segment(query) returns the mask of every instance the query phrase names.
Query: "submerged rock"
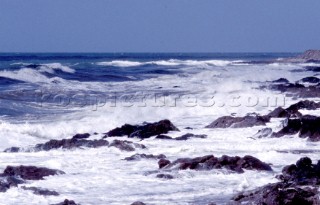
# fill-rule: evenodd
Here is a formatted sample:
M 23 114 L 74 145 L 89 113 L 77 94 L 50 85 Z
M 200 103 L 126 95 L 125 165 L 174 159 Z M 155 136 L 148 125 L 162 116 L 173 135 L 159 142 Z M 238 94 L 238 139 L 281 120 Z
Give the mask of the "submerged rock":
M 240 117 L 224 116 L 219 118 L 206 127 L 207 128 L 230 128 L 228 127 L 235 128 L 241 128 L 257 126 L 266 125 L 266 123 L 270 121 L 270 118 L 267 116 L 252 115 L 248 115 L 244 117 Z
M 271 82 L 276 83 L 290 83 L 288 82 L 290 81 L 285 78 L 280 78 Z
M 272 134 L 273 133 L 271 128 L 264 128 L 260 130 L 253 136 L 259 138 L 263 138 L 271 136 Z
M 146 146 L 142 144 L 134 143 L 130 141 L 122 140 L 114 140 L 114 141 L 110 143 L 109 147 L 115 147 L 123 151 L 133 151 L 136 149 L 134 148 L 146 149 Z
M 207 136 L 208 135 L 202 134 L 198 135 L 190 133 L 186 133 L 188 134 L 185 134 L 181 136 L 174 138 L 171 137 L 166 135 L 159 135 L 155 138 L 158 139 L 176 140 L 187 140 L 193 138 L 206 138 Z
M 72 139 L 68 139 L 56 140 L 54 139 L 42 144 L 38 144 L 31 148 L 22 148 L 14 147 L 4 150 L 4 152 L 15 152 L 24 151 L 29 152 L 36 151 L 34 152 L 43 151 L 48 151 L 54 149 L 71 149 L 83 147 L 94 148 L 96 148 L 109 145 L 109 141 L 101 139 L 97 140 L 92 140 L 82 139 L 90 136 L 84 135 L 75 135 Z
M 53 175 L 64 174 L 64 172 L 59 170 L 44 168 L 45 167 L 25 166 L 7 166 L 5 170 L 0 175 L 0 192 L 4 192 L 8 190 L 8 189 L 12 187 L 16 187 L 20 184 L 23 184 L 27 182 L 24 180 L 42 180 L 45 178 L 44 177 Z M 59 195 L 57 192 L 51 191 L 45 189 L 34 187 L 26 187 L 22 186 L 21 188 L 27 190 L 31 190 L 34 194 L 41 195 Z
M 47 189 L 45 189 L 37 187 L 28 187 L 22 186 L 21 188 L 25 190 L 29 190 L 33 192 L 33 194 L 37 195 L 48 196 L 58 196 L 59 194 L 58 192 L 49 190 Z
M 155 177 L 163 179 L 174 179 L 174 177 L 172 175 L 168 174 L 159 174 Z
M 143 159 L 162 159 L 166 158 L 166 156 L 162 154 L 156 155 L 148 154 L 150 155 L 146 154 L 136 154 L 129 157 L 127 157 L 123 160 L 132 161 Z
M 170 164 L 171 162 L 169 160 L 165 159 L 160 159 L 158 162 L 159 167 L 160 169 Z
M 159 168 L 172 169 L 179 169 L 183 170 L 187 169 L 202 170 L 206 170 L 219 169 L 224 168 L 239 173 L 243 173 L 244 171 L 243 169 L 251 170 L 272 171 L 272 168 L 267 164 L 263 162 L 258 159 L 248 155 L 242 158 L 237 156 L 231 157 L 224 155 L 220 158 L 214 157 L 212 154 L 207 156 L 200 157 L 194 158 L 180 158 L 172 162 L 163 159 L 158 162 Z
M 54 205 L 80 205 L 76 203 L 72 200 L 65 199 L 63 202 L 56 204 L 51 204 Z
M 306 77 L 301 79 L 300 81 L 306 83 L 320 83 L 320 79 L 316 77 L 312 76 L 308 77 Z
M 167 132 L 172 131 L 179 131 L 179 129 L 174 126 L 169 120 L 163 120 L 158 122 L 152 123 L 147 123 L 143 125 L 132 125 L 126 124 L 121 127 L 116 128 L 108 132 L 105 137 L 122 136 L 127 136 L 130 138 L 135 137 L 143 139 L 148 138 L 152 136 L 169 133 Z
M 147 205 L 145 203 L 138 201 L 135 202 L 130 205 Z
M 271 205 L 296 204 L 298 205 L 303 204 L 318 205 L 320 204 L 319 193 L 318 189 L 320 184 L 320 161 L 316 164 L 312 164 L 312 160 L 306 157 L 299 159 L 295 165 L 291 165 L 284 167 L 282 171 L 282 175 L 278 176 L 281 182 L 270 184 L 254 190 L 238 194 L 238 195 L 232 198 L 233 202 L 230 204 L 262 204 Z
M 9 176 L 20 177 L 21 179 L 28 180 L 41 180 L 45 178 L 43 177 L 54 175 L 65 174 L 64 172 L 59 170 L 46 168 L 44 167 L 29 166 L 25 166 L 21 165 L 22 166 L 7 166 L 6 168 L 1 175 L 2 176 Z

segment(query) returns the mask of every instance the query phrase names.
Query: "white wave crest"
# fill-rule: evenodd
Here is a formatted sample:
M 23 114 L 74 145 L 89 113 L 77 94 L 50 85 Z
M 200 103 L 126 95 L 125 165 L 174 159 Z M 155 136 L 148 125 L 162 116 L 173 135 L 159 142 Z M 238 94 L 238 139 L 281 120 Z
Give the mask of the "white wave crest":
M 243 62 L 244 61 L 239 60 L 235 61 L 225 60 L 202 60 L 204 61 L 198 60 L 183 60 L 171 59 L 169 60 L 148 61 L 146 62 L 130 61 L 126 60 L 122 61 L 123 60 L 119 60 L 104 62 L 98 62 L 97 65 L 105 66 L 126 67 L 132 67 L 146 65 L 150 65 L 171 66 L 225 66 Z
M 65 66 L 60 63 L 50 63 L 48 64 L 41 64 L 40 69 L 40 71 L 44 72 L 53 73 L 54 73 L 54 70 L 60 70 L 67 73 L 75 73 L 75 70 L 67 66 Z
M 42 74 L 38 71 L 30 68 L 22 68 L 22 69 L 14 71 L 7 71 L 9 70 L 0 71 L 0 76 L 8 78 L 22 81 L 26 82 L 35 83 L 47 83 L 63 81 L 64 80 L 58 77 L 49 78 Z

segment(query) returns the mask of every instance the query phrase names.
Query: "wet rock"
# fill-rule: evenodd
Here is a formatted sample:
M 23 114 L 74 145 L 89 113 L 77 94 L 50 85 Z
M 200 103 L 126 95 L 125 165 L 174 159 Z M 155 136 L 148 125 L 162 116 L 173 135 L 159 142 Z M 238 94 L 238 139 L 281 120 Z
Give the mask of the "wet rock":
M 168 120 L 164 120 L 154 123 L 147 123 L 143 125 L 130 125 L 126 124 L 119 128 L 116 128 L 108 132 L 105 137 L 122 136 L 126 136 L 131 137 L 129 138 L 135 137 L 143 139 L 148 138 L 152 136 L 169 133 L 167 132 L 172 131 L 180 131 Z
M 103 146 L 108 146 L 109 142 L 105 140 L 102 139 L 98 140 L 89 140 L 73 138 L 72 139 L 52 140 L 49 141 L 43 144 L 37 144 L 34 149 L 36 151 L 43 151 L 41 150 L 47 151 L 49 150 L 62 148 L 63 149 L 70 149 L 82 147 L 86 147 L 95 148 Z
M 286 110 L 290 111 L 294 111 L 294 112 L 300 109 L 315 110 L 319 108 L 320 108 L 320 103 L 317 103 L 313 101 L 307 100 L 303 100 L 305 101 L 299 101 L 299 102 L 292 105 L 287 108 Z
M 21 179 L 28 180 L 41 180 L 45 178 L 43 177 L 54 175 L 65 174 L 63 171 L 52 169 L 42 167 L 30 166 L 24 166 L 20 165 L 22 166 L 7 166 L 3 173 L 2 172 L 1 176 L 5 176 L 10 177 L 8 176 L 20 177 Z
M 274 81 L 271 82 L 275 83 L 290 83 L 288 82 L 290 81 L 285 78 L 280 78 Z
M 266 125 L 266 123 L 270 121 L 270 118 L 267 116 L 252 115 L 248 115 L 244 117 L 238 117 L 224 116 L 219 118 L 206 127 L 207 128 L 230 128 L 228 127 L 235 128 L 241 128 L 257 126 Z
M 318 66 L 307 66 L 305 67 L 307 71 L 320 72 L 320 67 Z
M 173 179 L 174 177 L 172 175 L 168 174 L 159 174 L 155 177 L 163 179 Z
M 269 86 L 267 86 L 267 88 L 272 90 L 279 91 L 283 93 L 287 93 L 287 95 L 292 96 L 303 98 L 315 98 L 320 97 L 320 87 L 317 85 L 315 85 L 305 86 L 299 83 L 287 83 L 285 84 L 273 84 Z M 262 86 L 261 88 L 266 88 Z
M 192 130 L 194 129 L 191 127 L 186 127 L 183 129 Z
M 271 128 L 264 128 L 260 130 L 254 135 L 254 137 L 259 138 L 263 138 L 271 136 L 273 132 Z
M 77 204 L 72 200 L 65 199 L 63 202 L 56 204 L 51 204 L 54 205 L 79 205 Z
M 33 192 L 33 194 L 37 195 L 48 196 L 58 196 L 59 194 L 58 192 L 54 191 L 50 191 L 50 190 L 37 187 L 28 187 L 22 186 L 21 188 L 25 190 L 29 190 Z
M 310 77 L 306 77 L 301 79 L 300 81 L 306 83 L 320 83 L 320 79 L 316 77 L 312 76 Z
M 158 162 L 159 167 L 160 169 L 170 164 L 171 162 L 169 160 L 165 159 L 160 159 Z
M 205 138 L 208 136 L 203 134 L 199 135 L 194 134 L 190 133 L 186 133 L 188 134 L 185 134 L 181 136 L 174 138 L 171 137 L 166 135 L 159 135 L 155 138 L 158 139 L 174 140 L 187 140 L 193 138 Z
M 207 137 L 208 136 L 203 134 L 199 135 L 197 135 L 190 133 L 186 133 L 188 134 L 185 134 L 179 137 L 175 138 L 175 140 L 187 140 L 191 138 L 202 138 L 202 139 Z
M 169 140 L 174 139 L 172 137 L 165 135 L 159 135 L 154 139 L 165 139 Z
M 180 158 L 176 160 L 171 163 L 170 161 L 166 160 L 161 160 L 158 162 L 159 168 L 174 169 L 179 169 L 183 170 L 187 169 L 202 170 L 206 170 L 219 169 L 224 168 L 239 173 L 243 173 L 244 171 L 243 169 L 251 170 L 272 171 L 272 168 L 267 164 L 263 162 L 258 159 L 248 155 L 242 158 L 237 156 L 233 157 L 227 156 L 225 155 L 219 158 L 215 157 L 212 154 L 207 156 L 200 157 L 194 158 Z
M 304 101 L 300 101 L 297 103 L 293 104 L 287 108 L 285 109 L 281 107 L 279 107 L 274 110 L 267 115 L 268 117 L 273 118 L 288 118 L 297 117 L 301 117 L 302 115 L 299 111 L 300 109 L 315 110 L 319 108 L 320 108 L 320 103 L 317 103 L 313 101 L 307 100 L 302 100 Z
M 289 165 L 283 168 L 282 175 L 276 177 L 281 180 L 281 182 L 270 184 L 257 189 L 239 194 L 232 199 L 235 202 L 230 204 L 268 204 L 272 205 L 293 204 L 308 204 L 312 205 L 316 204 L 320 204 L 318 188 L 320 184 L 320 161 L 316 164 L 312 164 L 311 158 L 304 157 L 297 161 L 296 164 Z
M 314 141 L 319 141 L 320 139 L 320 117 L 308 115 L 304 115 L 306 116 L 303 116 L 299 119 L 288 119 L 286 124 L 279 132 L 275 133 L 273 133 L 272 137 L 281 137 L 285 135 L 291 135 L 298 134 L 299 132 L 299 137 L 304 138 L 309 138 L 309 140 Z
M 7 183 L 1 180 L 0 181 L 0 192 L 6 192 L 10 187 L 11 186 Z
M 130 205 L 147 205 L 145 203 L 138 201 L 135 202 Z
M 90 137 L 90 134 L 88 133 L 85 133 L 81 134 L 77 134 L 72 137 L 72 139 L 85 139 Z
M 297 112 L 291 112 L 281 107 L 279 107 L 277 108 L 268 114 L 267 116 L 271 118 L 288 118 L 297 116 L 301 116 L 301 112 L 300 114 L 297 110 Z
M 307 187 L 303 187 L 289 186 L 283 183 L 277 183 L 273 184 L 270 184 L 258 189 L 251 192 L 242 193 L 238 195 L 233 198 L 234 203 L 229 204 L 248 204 L 283 205 L 285 204 L 290 205 L 318 205 L 320 202 L 318 197 L 318 193 L 317 189 L 312 189 Z
M 162 154 L 158 155 L 146 154 L 136 154 L 129 157 L 127 157 L 123 160 L 131 161 L 143 159 L 165 159 L 166 157 L 166 156 Z
M 17 187 L 19 185 L 17 184 L 21 184 L 25 183 L 25 181 L 16 177 L 12 176 L 5 176 L 2 174 L 1 173 L 0 182 L 0 192 L 6 192 L 9 188 L 13 187 Z
M 282 173 L 283 174 L 277 177 L 281 179 L 284 181 L 293 183 L 297 185 L 320 185 L 320 159 L 317 164 L 312 164 L 312 163 L 311 159 L 307 157 L 303 157 L 296 162 L 296 164 L 289 165 L 283 168 Z
M 25 148 L 17 148 L 15 147 L 4 150 L 4 152 L 12 152 L 25 151 L 29 152 L 36 151 L 34 152 L 41 151 L 48 151 L 54 149 L 71 149 L 83 147 L 94 148 L 96 148 L 109 145 L 109 141 L 101 139 L 97 140 L 90 140 L 82 139 L 88 135 L 75 135 L 72 139 L 68 139 L 56 140 L 54 139 L 42 144 L 38 144 L 34 146 L 36 147 L 24 149 Z
M 146 147 L 145 145 L 131 142 L 132 141 L 120 140 L 114 140 L 114 141 L 110 143 L 109 147 L 115 147 L 123 151 L 135 151 L 135 148 L 145 149 Z
M 3 151 L 6 152 L 15 153 L 21 151 L 22 149 L 18 147 L 10 147 L 12 148 L 8 148 Z

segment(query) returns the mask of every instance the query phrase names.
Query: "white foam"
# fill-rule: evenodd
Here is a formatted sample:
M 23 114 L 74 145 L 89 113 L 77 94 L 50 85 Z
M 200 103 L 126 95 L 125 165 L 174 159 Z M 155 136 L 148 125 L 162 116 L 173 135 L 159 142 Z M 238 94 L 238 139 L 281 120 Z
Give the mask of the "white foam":
M 204 127 L 221 116 L 234 114 L 240 116 L 253 112 L 265 114 L 277 106 L 264 106 L 268 96 L 275 97 L 280 94 L 276 92 L 254 89 L 260 85 L 258 81 L 264 82 L 274 80 L 283 77 L 293 82 L 309 75 L 309 72 L 299 73 L 289 71 L 302 68 L 298 65 L 236 65 L 215 61 L 211 62 L 187 61 L 188 66 L 182 68 L 183 74 L 169 75 L 162 75 L 156 78 L 130 82 L 110 82 L 106 83 L 90 82 L 72 84 L 64 89 L 72 89 L 132 93 L 144 91 L 148 93 L 165 92 L 196 94 L 202 94 L 206 97 L 213 93 L 217 104 L 213 106 L 189 106 L 190 101 L 178 100 L 176 106 L 154 104 L 153 99 L 147 99 L 145 107 L 135 102 L 132 106 L 120 101 L 114 108 L 111 104 L 83 107 L 74 113 L 40 118 L 31 123 L 19 123 L 4 121 L 0 122 L 1 149 L 13 146 L 28 146 L 54 139 L 70 138 L 77 133 L 100 133 L 94 138 L 98 138 L 111 129 L 126 123 L 135 124 L 147 121 L 152 122 L 167 118 L 171 120 L 182 132 L 169 132 L 169 136 L 176 137 L 189 132 L 208 135 L 207 139 L 193 139 L 186 141 L 158 140 L 152 138 L 141 141 L 137 139 L 128 139 L 146 145 L 148 149 L 134 152 L 122 152 L 115 148 L 104 147 L 96 149 L 56 150 L 47 152 L 29 153 L 1 153 L 0 158 L 0 168 L 4 169 L 8 164 L 15 165 L 33 165 L 65 170 L 65 175 L 49 177 L 41 181 L 30 181 L 27 185 L 50 189 L 59 192 L 61 196 L 53 197 L 44 197 L 35 195 L 20 188 L 12 188 L 0 195 L 0 201 L 9 204 L 49 204 L 61 202 L 66 198 L 72 199 L 81 204 L 129 204 L 137 200 L 152 204 L 208 204 L 209 200 L 218 204 L 225 204 L 234 195 L 240 191 L 252 189 L 278 180 L 274 176 L 279 174 L 283 166 L 293 163 L 301 157 L 307 156 L 314 160 L 318 160 L 319 152 L 303 153 L 299 154 L 290 152 L 290 150 L 320 150 L 320 144 L 302 139 L 296 136 L 288 136 L 280 138 L 270 138 L 256 139 L 252 138 L 263 126 L 239 129 L 205 129 Z M 251 155 L 271 164 L 274 171 L 270 173 L 251 171 L 247 171 L 243 174 L 230 173 L 225 170 L 199 171 L 186 170 L 180 171 L 176 170 L 171 172 L 175 179 L 168 181 L 156 178 L 156 173 L 152 173 L 158 170 L 157 160 L 144 160 L 132 162 L 121 160 L 136 153 L 165 154 L 170 161 L 182 157 L 195 157 L 212 154 L 218 157 L 223 155 L 238 156 Z M 41 73 L 31 69 L 26 68 L 15 72 L 11 71 L 1 72 L 1 76 L 5 75 L 26 80 L 27 76 L 37 82 L 44 82 L 48 80 Z M 241 106 L 219 106 L 218 103 L 227 103 L 231 95 L 239 95 Z M 274 130 L 280 130 L 281 119 L 277 119 L 266 125 Z M 250 106 L 247 101 L 251 97 L 257 97 L 262 101 L 256 106 Z M 177 65 L 183 62 L 172 61 L 157 61 L 158 64 Z M 285 107 L 300 100 L 288 98 Z M 172 102 L 175 95 L 169 95 L 166 99 Z M 311 114 L 315 112 L 301 110 L 305 114 Z M 192 127 L 194 130 L 185 130 L 184 127 Z M 120 61 L 119 65 L 125 65 Z
M 173 66 L 177 66 L 181 65 L 186 66 L 226 66 L 228 65 L 244 62 L 240 60 L 235 61 L 223 60 L 202 60 L 204 61 L 198 60 L 183 60 L 171 59 L 169 60 L 163 60 L 153 61 L 141 62 L 135 61 L 121 60 L 123 61 L 117 60 L 105 62 L 100 62 L 96 64 L 98 65 L 105 66 L 126 67 L 132 67 L 146 65 L 152 65 Z

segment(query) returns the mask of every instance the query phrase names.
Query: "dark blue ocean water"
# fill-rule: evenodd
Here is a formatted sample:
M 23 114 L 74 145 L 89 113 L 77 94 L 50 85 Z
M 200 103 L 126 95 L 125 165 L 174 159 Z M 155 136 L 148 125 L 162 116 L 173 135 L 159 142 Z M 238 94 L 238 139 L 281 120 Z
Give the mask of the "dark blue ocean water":
M 183 74 L 183 68 L 190 66 L 201 68 L 203 62 L 211 65 L 209 61 L 213 60 L 224 61 L 229 61 L 240 60 L 246 63 L 265 63 L 272 59 L 289 57 L 297 55 L 294 53 L 152 53 L 87 53 L 0 53 L 0 116 L 5 117 L 22 118 L 28 116 L 37 116 L 68 111 L 61 109 L 55 109 L 39 106 L 39 102 L 54 103 L 62 99 L 58 97 L 51 97 L 60 93 L 77 94 L 81 93 L 92 94 L 98 93 L 99 94 L 107 93 L 108 89 L 96 89 L 99 83 L 115 87 L 117 83 L 135 81 L 139 81 L 164 75 L 170 75 Z M 124 92 L 123 88 L 119 88 L 119 92 Z

